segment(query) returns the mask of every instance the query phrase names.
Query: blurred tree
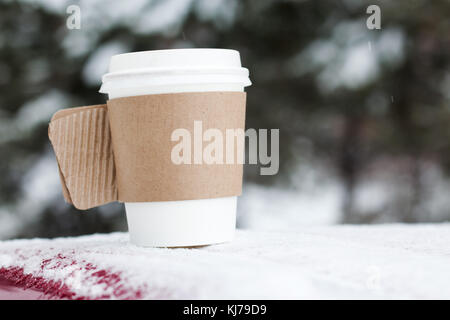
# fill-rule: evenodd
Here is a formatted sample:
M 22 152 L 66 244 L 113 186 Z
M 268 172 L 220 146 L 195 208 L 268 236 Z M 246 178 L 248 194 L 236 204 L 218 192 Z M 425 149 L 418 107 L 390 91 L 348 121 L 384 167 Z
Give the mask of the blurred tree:
M 426 198 L 432 187 L 424 182 L 424 170 L 430 163 L 442 169 L 447 179 L 450 171 L 450 110 L 449 106 L 450 68 L 449 3 L 445 1 L 433 2 L 419 1 L 283 1 L 175 1 L 129 2 L 126 8 L 99 1 L 82 2 L 82 30 L 67 30 L 65 22 L 65 2 L 59 7 L 52 7 L 44 1 L 0 1 L 0 199 L 0 219 L 3 209 L 27 217 L 30 208 L 22 205 L 24 179 L 39 160 L 50 153 L 46 130 L 49 117 L 57 107 L 101 103 L 103 99 L 97 92 L 100 79 L 95 67 L 115 50 L 133 51 L 185 47 L 222 47 L 240 50 L 244 66 L 249 68 L 254 85 L 248 89 L 247 126 L 255 128 L 281 128 L 280 175 L 273 177 L 260 177 L 256 168 L 247 167 L 245 179 L 258 183 L 270 184 L 280 180 L 288 181 L 307 151 L 299 141 L 309 141 L 308 148 L 312 146 L 314 162 L 323 164 L 338 175 L 345 191 L 342 222 L 354 223 L 384 221 L 437 221 L 450 219 L 448 208 L 434 218 L 427 214 Z M 20 236 L 49 236 L 78 234 L 84 230 L 91 232 L 125 228 L 120 222 L 121 206 L 108 208 L 112 224 L 105 219 L 87 218 L 72 219 L 73 226 L 46 233 L 38 226 L 62 224 L 73 210 L 68 206 L 55 205 L 62 201 L 60 195 L 33 207 L 37 218 L 24 219 Z M 400 191 L 386 207 L 372 211 L 359 209 L 354 200 L 362 181 L 370 181 L 372 172 L 388 171 L 403 183 Z M 377 3 L 381 8 L 382 30 L 367 30 L 366 25 L 366 7 Z M 100 209 L 92 209 L 91 216 L 104 214 Z

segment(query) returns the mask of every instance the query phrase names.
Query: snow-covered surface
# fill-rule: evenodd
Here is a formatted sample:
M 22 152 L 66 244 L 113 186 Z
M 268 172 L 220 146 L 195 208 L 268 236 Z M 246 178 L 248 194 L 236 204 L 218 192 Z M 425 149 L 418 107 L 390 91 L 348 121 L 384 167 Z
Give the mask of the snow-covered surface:
M 74 294 L 73 298 L 172 298 L 176 299 L 219 298 L 253 299 L 266 298 L 312 298 L 354 298 L 358 299 L 375 298 L 450 298 L 450 224 L 433 225 L 394 225 L 305 227 L 297 232 L 271 232 L 238 230 L 235 242 L 198 248 L 142 248 L 129 244 L 127 233 L 119 233 L 50 240 L 39 239 L 6 241 L 0 243 L 0 269 L 7 270 L 13 268 L 23 268 L 23 274 L 51 281 L 71 290 Z

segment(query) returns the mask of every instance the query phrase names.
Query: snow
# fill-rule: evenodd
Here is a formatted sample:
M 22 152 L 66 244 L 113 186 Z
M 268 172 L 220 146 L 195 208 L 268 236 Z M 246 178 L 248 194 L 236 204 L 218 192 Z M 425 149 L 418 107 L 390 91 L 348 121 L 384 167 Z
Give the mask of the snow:
M 238 230 L 235 241 L 229 243 L 196 248 L 142 248 L 129 244 L 127 233 L 118 233 L 49 240 L 13 240 L 0 243 L 0 268 L 23 267 L 24 273 L 55 281 L 60 280 L 79 296 L 93 298 L 105 295 L 114 298 L 122 298 L 127 296 L 117 294 L 117 289 L 140 292 L 140 298 L 205 299 L 290 299 L 317 298 L 336 299 L 350 298 L 363 299 L 411 299 L 415 298 L 436 299 L 450 298 L 450 278 L 448 274 L 450 263 L 450 224 L 430 225 L 399 225 L 305 227 L 297 232 L 273 232 Z M 120 284 L 111 285 L 108 281 L 98 281 L 93 274 L 99 270 L 105 270 L 113 275 L 120 275 Z
M 48 149 L 40 158 L 36 159 L 34 164 L 23 177 L 26 182 L 21 188 L 21 201 L 13 208 L 6 206 L 0 206 L 0 239 L 4 238 L 13 237 L 28 223 L 39 219 L 43 208 L 47 207 L 50 203 L 54 202 L 56 198 L 60 197 L 63 203 L 60 182 L 56 160 L 52 151 Z
M 244 180 L 242 195 L 238 198 L 238 227 L 264 231 L 272 231 L 283 230 L 296 231 L 305 226 L 329 225 L 338 223 L 342 216 L 342 206 L 345 190 L 336 174 L 320 161 L 313 162 L 303 151 L 302 162 L 292 169 L 289 179 L 282 184 L 260 185 Z
M 161 32 L 166 32 L 172 28 L 180 26 L 183 23 L 192 3 L 192 0 L 168 0 L 157 2 L 152 9 L 138 16 L 138 18 L 134 26 L 134 30 L 138 33 L 149 34 Z
M 16 118 L 0 117 L 0 143 L 12 142 L 18 139 L 33 135 L 35 130 L 38 126 L 48 122 L 54 112 L 60 109 L 70 101 L 70 97 L 55 88 L 48 91 L 21 106 Z
M 259 230 L 289 230 L 294 231 L 304 226 L 319 225 L 327 225 L 337 223 L 338 219 L 341 215 L 342 189 L 338 184 L 327 182 L 322 185 L 318 188 L 306 186 L 301 190 L 297 190 L 293 188 L 284 188 L 277 186 L 265 186 L 249 183 L 245 183 L 243 194 L 239 197 L 238 206 L 238 217 L 240 226 L 247 228 Z
M 94 52 L 91 54 L 83 69 L 82 76 L 83 74 L 83 80 L 88 84 L 92 86 L 100 86 L 101 82 L 102 76 L 108 72 L 109 63 L 110 59 L 113 55 L 124 53 L 130 50 L 125 45 L 120 42 L 116 41 L 112 41 L 101 46 Z
M 214 23 L 217 28 L 224 28 L 231 25 L 234 21 L 237 11 L 239 3 L 235 0 L 197 0 L 194 4 L 194 10 L 199 19 L 203 21 L 210 21 Z
M 393 27 L 387 28 L 381 33 L 376 33 L 366 28 L 362 28 L 365 24 L 363 18 L 349 21 L 344 21 L 337 24 L 331 37 L 323 38 L 315 40 L 302 51 L 289 59 L 285 67 L 287 72 L 295 76 L 301 76 L 309 72 L 317 72 L 317 85 L 325 93 L 330 93 L 341 88 L 353 90 L 363 87 L 377 80 L 382 68 L 394 69 L 399 66 L 404 58 L 405 37 L 401 29 Z
M 405 36 L 402 30 L 398 28 L 387 28 L 381 33 L 376 45 L 375 49 L 381 61 L 386 63 L 392 66 L 396 66 L 400 64 L 405 54 Z

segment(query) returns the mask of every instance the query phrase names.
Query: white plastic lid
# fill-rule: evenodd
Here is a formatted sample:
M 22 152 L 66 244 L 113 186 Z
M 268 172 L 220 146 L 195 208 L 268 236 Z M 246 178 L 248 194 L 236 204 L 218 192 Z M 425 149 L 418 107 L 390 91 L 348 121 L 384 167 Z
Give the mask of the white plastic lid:
M 245 87 L 251 85 L 248 69 L 242 67 L 239 52 L 235 50 L 225 49 L 169 49 L 167 50 L 160 50 L 136 52 L 116 55 L 111 58 L 109 72 L 102 77 L 102 86 L 100 90 L 101 93 L 108 93 L 112 90 L 119 88 L 142 86 L 161 86 L 187 84 L 236 83 Z

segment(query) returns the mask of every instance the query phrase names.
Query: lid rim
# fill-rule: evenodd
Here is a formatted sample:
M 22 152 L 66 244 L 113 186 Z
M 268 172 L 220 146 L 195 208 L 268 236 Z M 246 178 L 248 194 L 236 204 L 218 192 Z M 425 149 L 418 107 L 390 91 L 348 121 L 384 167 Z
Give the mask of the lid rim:
M 190 75 L 194 76 L 205 75 L 232 75 L 245 77 L 249 78 L 249 69 L 241 67 L 237 68 L 197 68 L 187 67 L 185 68 L 156 68 L 136 69 L 133 71 L 124 71 L 118 72 L 108 73 L 102 76 L 102 83 L 104 84 L 109 82 L 114 81 L 120 78 L 132 76 L 140 77 L 151 76 L 183 76 Z
M 156 84 L 152 83 L 149 81 L 137 83 L 135 82 L 128 83 L 126 86 L 122 85 L 118 87 L 122 88 L 126 88 L 143 87 L 151 85 L 155 87 L 164 86 L 171 85 L 169 86 L 178 85 L 196 85 L 219 84 L 239 84 L 245 87 L 253 85 L 251 81 L 248 77 L 244 78 L 243 77 L 240 79 L 234 79 L 234 81 L 227 79 L 223 79 L 212 81 L 214 80 L 209 79 L 209 81 L 194 81 L 190 82 L 182 81 L 169 81 Z M 99 92 L 108 94 L 108 92 L 117 88 L 112 82 L 107 83 L 103 83 L 100 87 Z
M 248 69 L 244 67 L 210 67 L 207 66 L 203 67 L 189 67 L 167 68 L 138 68 L 120 71 L 112 72 L 107 73 L 102 76 L 102 79 L 124 76 L 131 75 L 139 75 L 162 74 L 167 73 L 167 75 L 182 74 L 188 73 L 201 74 L 215 73 L 230 74 L 244 74 L 248 75 L 249 73 Z

